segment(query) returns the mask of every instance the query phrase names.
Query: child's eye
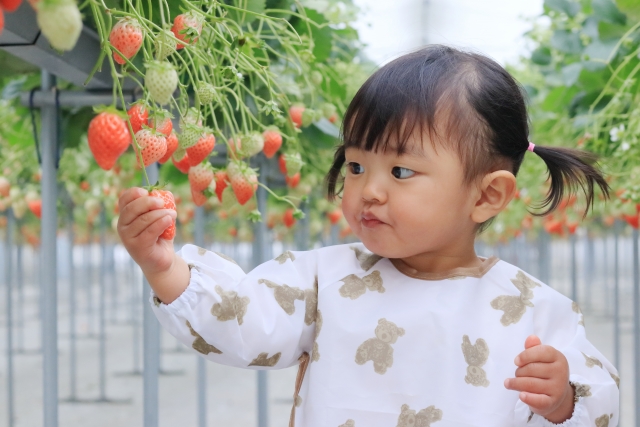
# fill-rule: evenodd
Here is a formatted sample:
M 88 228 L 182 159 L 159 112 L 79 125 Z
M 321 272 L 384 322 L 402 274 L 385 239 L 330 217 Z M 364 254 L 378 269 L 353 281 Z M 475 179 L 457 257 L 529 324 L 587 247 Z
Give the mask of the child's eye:
M 392 170 L 392 174 L 395 178 L 400 179 L 405 179 L 410 177 L 414 175 L 416 173 L 415 172 L 409 169 L 401 167 L 393 167 Z
M 364 172 L 364 168 L 360 164 L 353 162 L 349 162 L 347 165 L 347 167 L 351 173 L 356 175 Z

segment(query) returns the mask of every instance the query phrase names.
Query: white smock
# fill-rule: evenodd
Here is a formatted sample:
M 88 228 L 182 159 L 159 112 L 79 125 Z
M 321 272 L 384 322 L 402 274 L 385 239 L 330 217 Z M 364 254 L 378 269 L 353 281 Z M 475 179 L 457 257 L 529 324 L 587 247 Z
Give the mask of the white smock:
M 302 427 L 533 427 L 554 425 L 519 400 L 519 392 L 505 389 L 504 380 L 515 376 L 514 358 L 523 351 L 526 338 L 533 333 L 566 356 L 577 398 L 573 414 L 562 426 L 612 427 L 618 425 L 619 379 L 613 366 L 586 338 L 582 314 L 577 304 L 520 269 L 495 257 L 483 258 L 482 267 L 457 269 L 441 274 L 418 273 L 399 260 L 385 259 L 368 252 L 362 244 L 349 244 L 302 252 L 288 251 L 246 273 L 230 257 L 187 244 L 178 253 L 190 266 L 191 282 L 181 296 L 167 306 L 152 295 L 153 309 L 162 326 L 187 346 L 213 362 L 250 369 L 280 369 L 299 364 L 298 379 L 292 387 L 294 398 L 291 426 Z

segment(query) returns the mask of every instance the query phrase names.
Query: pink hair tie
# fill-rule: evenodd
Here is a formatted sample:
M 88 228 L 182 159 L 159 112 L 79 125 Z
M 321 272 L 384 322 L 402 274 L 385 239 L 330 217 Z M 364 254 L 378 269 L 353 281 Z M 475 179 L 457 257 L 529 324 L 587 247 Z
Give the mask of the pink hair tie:
M 527 150 L 533 152 L 535 147 L 535 144 L 531 142 L 529 142 L 529 146 Z

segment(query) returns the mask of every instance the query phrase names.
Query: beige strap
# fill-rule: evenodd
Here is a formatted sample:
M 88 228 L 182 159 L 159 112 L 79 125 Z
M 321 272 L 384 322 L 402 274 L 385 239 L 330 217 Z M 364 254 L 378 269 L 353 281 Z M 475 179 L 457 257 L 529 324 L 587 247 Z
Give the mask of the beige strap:
M 295 416 L 296 406 L 298 399 L 299 393 L 310 359 L 308 352 L 303 352 L 299 359 L 299 367 L 296 379 L 292 411 L 291 413 L 289 427 L 295 427 Z

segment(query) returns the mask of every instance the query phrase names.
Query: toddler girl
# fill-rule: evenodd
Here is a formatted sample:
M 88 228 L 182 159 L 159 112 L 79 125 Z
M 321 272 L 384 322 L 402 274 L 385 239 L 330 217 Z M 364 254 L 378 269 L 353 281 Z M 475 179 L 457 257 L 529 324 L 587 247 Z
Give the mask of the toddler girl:
M 481 258 L 474 253 L 474 238 L 515 197 L 516 174 L 527 151 L 539 156 L 549 169 L 551 188 L 545 204 L 552 212 L 565 194 L 565 188 L 583 187 L 590 207 L 596 185 L 607 195 L 608 187 L 589 154 L 576 150 L 536 146 L 528 141 L 527 113 L 520 87 L 504 69 L 487 57 L 435 45 L 396 59 L 371 75 L 352 101 L 344 117 L 343 138 L 327 178 L 329 198 L 342 194 L 342 208 L 347 222 L 362 244 L 339 245 L 305 252 L 286 252 L 246 273 L 228 256 L 187 244 L 175 255 L 171 242 L 157 238 L 176 215 L 140 188 L 129 189 L 121 198 L 118 231 L 127 250 L 142 269 L 153 290 L 154 310 L 162 326 L 184 343 L 214 362 L 252 369 L 279 369 L 299 364 L 290 427 L 453 427 L 614 426 L 618 424 L 619 377 L 610 362 L 588 341 L 578 305 L 515 266 L 493 257 Z

